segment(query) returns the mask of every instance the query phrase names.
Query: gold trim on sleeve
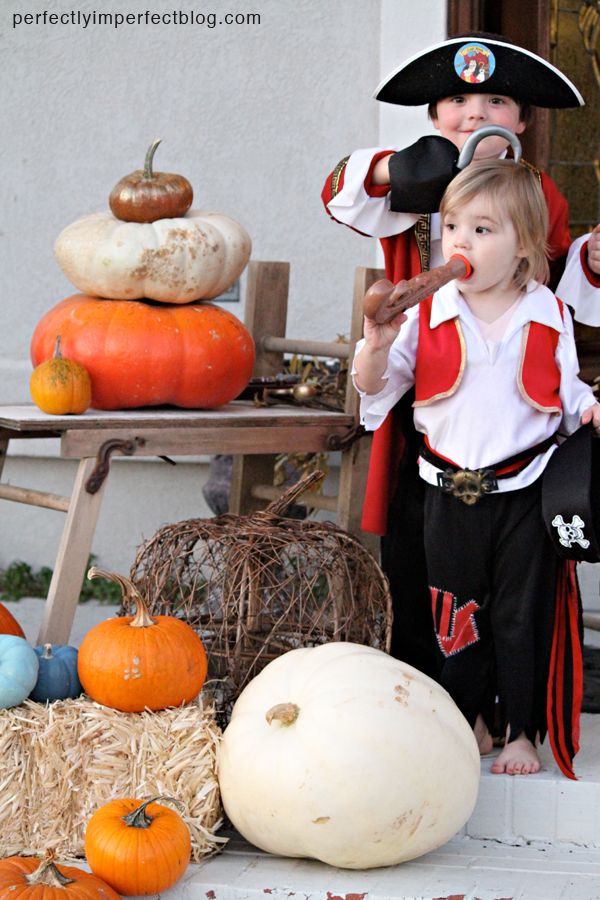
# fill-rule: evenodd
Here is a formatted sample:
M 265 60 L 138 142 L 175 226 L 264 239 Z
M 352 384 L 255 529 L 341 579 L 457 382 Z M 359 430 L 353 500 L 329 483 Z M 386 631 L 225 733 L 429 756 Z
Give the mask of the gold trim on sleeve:
M 348 155 L 337 164 L 332 174 L 331 189 L 332 199 L 339 193 L 341 177 L 344 170 L 350 157 Z

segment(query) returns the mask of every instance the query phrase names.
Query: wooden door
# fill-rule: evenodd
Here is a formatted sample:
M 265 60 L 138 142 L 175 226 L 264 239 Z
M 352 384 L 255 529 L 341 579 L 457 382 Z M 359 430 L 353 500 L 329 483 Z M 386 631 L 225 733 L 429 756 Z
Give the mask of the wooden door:
M 586 101 L 585 107 L 577 109 L 551 110 L 535 109 L 533 121 L 522 136 L 524 158 L 549 173 L 569 202 L 571 232 L 573 237 L 589 232 L 600 219 L 600 0 L 493 0 L 449 0 L 447 25 L 448 37 L 476 30 L 497 33 L 543 57 L 563 71 L 576 85 Z M 578 325 L 576 331 L 583 377 L 589 381 L 600 374 L 600 330 Z

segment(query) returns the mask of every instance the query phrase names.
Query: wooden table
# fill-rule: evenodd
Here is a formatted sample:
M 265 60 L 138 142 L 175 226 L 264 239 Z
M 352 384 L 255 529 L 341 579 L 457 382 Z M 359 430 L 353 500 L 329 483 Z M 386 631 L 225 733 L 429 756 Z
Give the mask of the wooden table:
M 91 411 L 76 416 L 49 416 L 32 405 L 0 406 L 0 476 L 10 439 L 60 438 L 60 457 L 79 459 L 79 464 L 70 497 L 0 483 L 0 498 L 63 511 L 66 515 L 38 642 L 67 643 L 72 625 L 96 526 L 112 453 L 140 456 L 182 456 L 223 453 L 236 455 L 326 451 L 338 449 L 339 442 L 353 430 L 354 418 L 350 414 L 295 407 L 257 407 L 251 402 L 236 401 L 216 411 L 192 411 L 168 408 L 111 412 Z

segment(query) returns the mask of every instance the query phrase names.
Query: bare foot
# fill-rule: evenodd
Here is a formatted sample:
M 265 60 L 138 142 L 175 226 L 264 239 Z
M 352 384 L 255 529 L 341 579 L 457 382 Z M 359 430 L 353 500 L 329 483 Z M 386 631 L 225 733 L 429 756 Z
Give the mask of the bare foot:
M 478 714 L 473 730 L 478 744 L 480 755 L 483 756 L 489 754 L 493 749 L 493 739 L 482 716 Z
M 490 771 L 496 774 L 525 775 L 537 773 L 541 766 L 538 754 L 535 747 L 525 735 L 521 734 L 513 742 L 507 743 L 496 760 L 492 763 Z

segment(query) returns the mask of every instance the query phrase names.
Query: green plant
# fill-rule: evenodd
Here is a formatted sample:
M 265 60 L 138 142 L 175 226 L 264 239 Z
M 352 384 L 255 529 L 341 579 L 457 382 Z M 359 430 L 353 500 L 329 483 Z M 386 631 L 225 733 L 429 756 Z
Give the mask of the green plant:
M 46 595 L 52 575 L 52 570 L 47 567 L 43 567 L 36 571 L 26 562 L 18 560 L 12 563 L 4 570 L 0 570 L 0 595 L 3 600 L 15 601 L 28 596 L 37 597 Z
M 30 564 L 20 560 L 16 560 L 8 565 L 5 569 L 0 569 L 0 601 L 17 601 L 25 597 L 47 597 L 53 570 L 45 565 L 35 571 Z M 83 585 L 78 602 L 86 602 L 90 600 L 96 600 L 103 603 L 118 605 L 121 601 L 121 592 L 118 585 L 111 583 L 93 583 L 86 580 Z M 94 554 L 89 557 L 87 569 L 96 563 L 96 558 Z

